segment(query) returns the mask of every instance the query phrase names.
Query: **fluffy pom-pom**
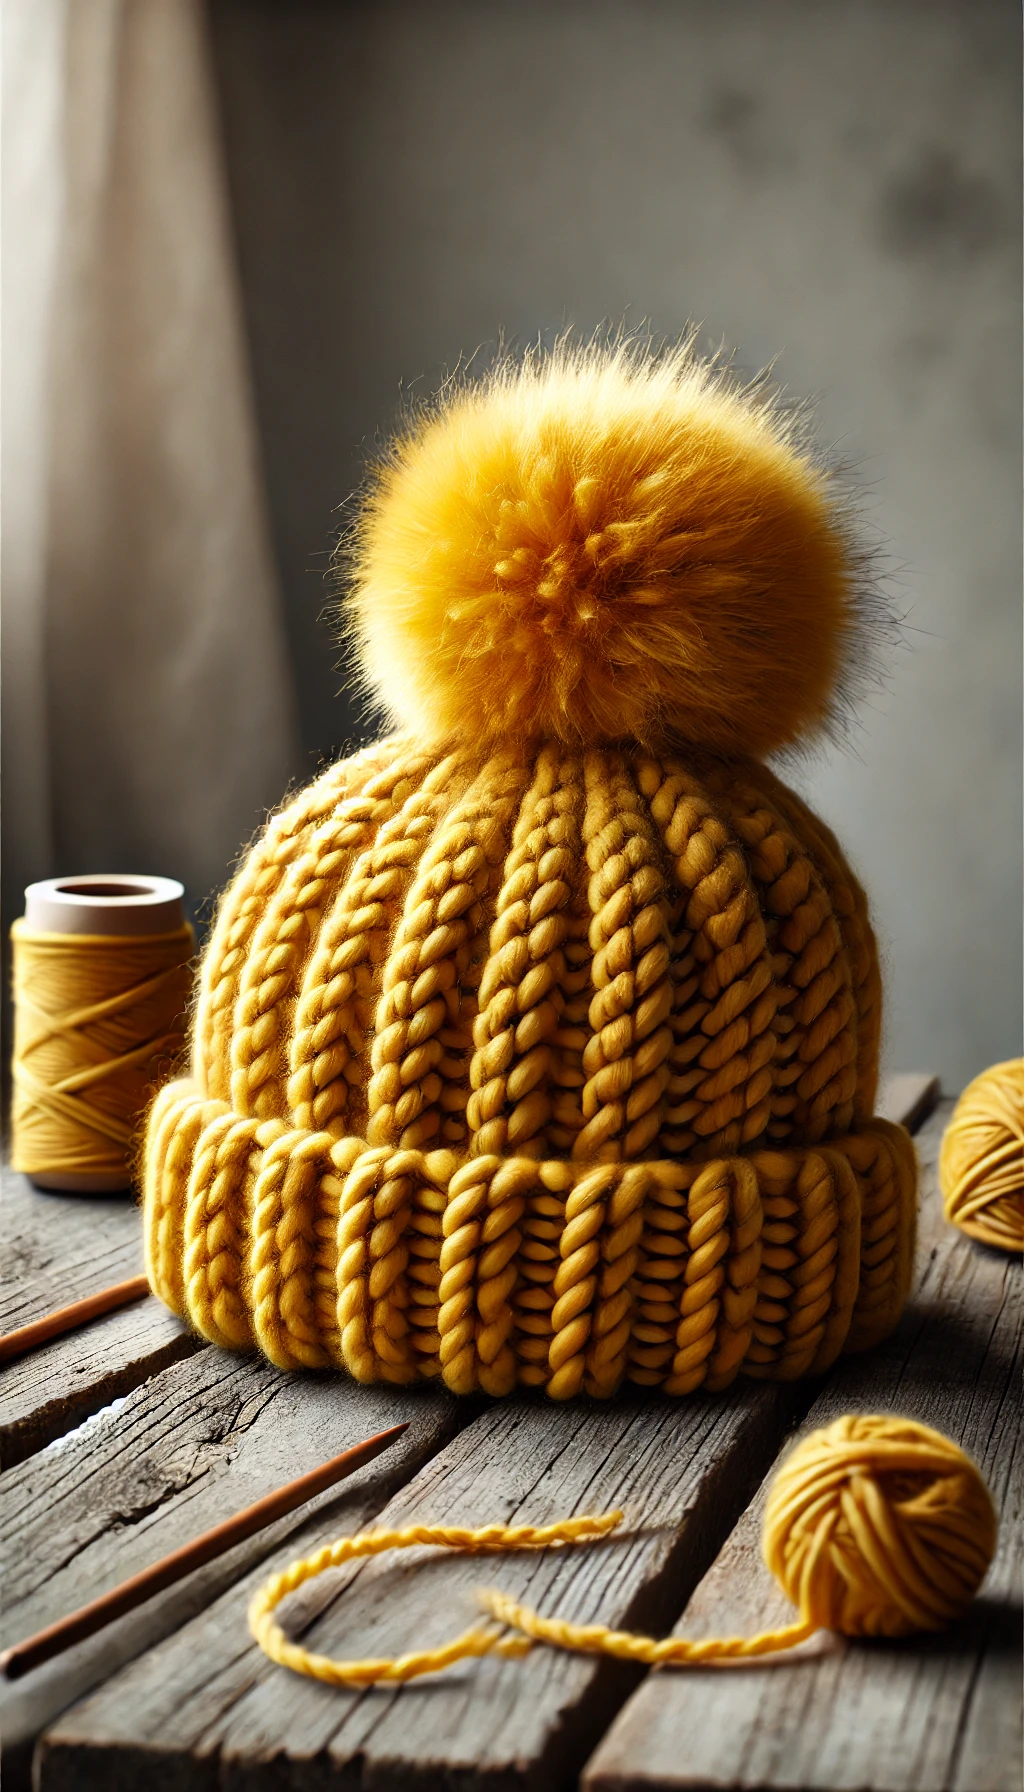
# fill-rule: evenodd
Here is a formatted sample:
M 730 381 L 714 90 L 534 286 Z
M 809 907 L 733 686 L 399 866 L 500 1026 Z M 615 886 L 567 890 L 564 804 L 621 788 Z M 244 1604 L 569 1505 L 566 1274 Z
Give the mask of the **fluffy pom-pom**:
M 864 600 L 860 558 L 851 547 L 843 496 L 808 444 L 801 425 L 761 384 L 745 389 L 717 364 L 699 360 L 688 345 L 659 356 L 627 344 L 539 352 L 453 389 L 397 442 L 380 468 L 357 526 L 351 612 L 366 678 L 394 719 L 427 739 L 473 735 L 482 742 L 555 738 L 578 744 L 632 740 L 649 746 L 673 738 L 723 753 L 767 754 L 828 726 L 840 711 L 863 635 Z

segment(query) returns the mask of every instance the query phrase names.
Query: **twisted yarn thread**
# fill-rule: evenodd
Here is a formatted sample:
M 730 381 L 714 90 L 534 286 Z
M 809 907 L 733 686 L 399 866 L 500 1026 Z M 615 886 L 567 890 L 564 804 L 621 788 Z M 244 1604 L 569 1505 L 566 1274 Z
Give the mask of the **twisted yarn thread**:
M 772 1482 L 764 1519 L 763 1557 L 800 1613 L 796 1623 L 747 1637 L 717 1639 L 655 1638 L 542 1616 L 503 1593 L 487 1590 L 478 1597 L 489 1619 L 440 1647 L 412 1651 L 397 1658 L 334 1659 L 312 1652 L 288 1638 L 273 1614 L 284 1598 L 326 1569 L 354 1559 L 421 1544 L 478 1552 L 534 1548 L 600 1540 L 620 1526 L 622 1512 L 564 1520 L 544 1527 L 493 1525 L 476 1529 L 420 1525 L 344 1538 L 274 1576 L 253 1599 L 248 1614 L 251 1633 L 265 1653 L 278 1664 L 329 1684 L 352 1686 L 405 1681 L 477 1655 L 519 1656 L 537 1640 L 570 1651 L 659 1666 L 746 1659 L 789 1650 L 825 1627 L 855 1638 L 942 1630 L 964 1612 L 980 1586 L 994 1553 L 998 1525 L 989 1493 L 976 1466 L 952 1441 L 928 1427 L 903 1418 L 846 1416 L 805 1438 L 784 1461 Z
M 455 1393 L 610 1396 L 626 1379 L 676 1395 L 724 1388 L 739 1372 L 784 1379 L 824 1370 L 842 1349 L 866 1349 L 895 1325 L 907 1292 L 913 1246 L 915 1167 L 907 1135 L 874 1118 L 881 988 L 866 899 L 832 835 L 759 761 L 842 711 L 887 625 L 838 482 L 791 409 L 695 354 L 692 339 L 666 351 L 617 340 L 500 361 L 490 377 L 447 385 L 383 457 L 351 540 L 349 614 L 367 682 L 406 730 L 328 771 L 269 823 L 224 897 L 203 968 L 190 1072 L 153 1105 L 146 1156 L 147 1265 L 154 1290 L 216 1342 L 254 1342 L 281 1367 L 336 1365 L 363 1382 L 441 1379 Z
M 183 1051 L 194 937 L 189 924 L 165 934 L 124 936 L 44 932 L 16 919 L 12 926 L 15 1023 L 13 1052 L 12 1167 L 26 1173 L 128 1174 L 137 1125 L 153 1083 Z
M 943 1139 L 938 1167 L 946 1217 L 964 1232 L 986 1244 L 1014 1252 L 1024 1252 L 1024 1059 L 1013 1059 L 991 1067 L 972 1081 L 962 1093 Z
M 284 1368 L 338 1366 L 362 1382 L 441 1378 L 456 1393 L 541 1388 L 551 1397 L 608 1396 L 625 1380 L 679 1394 L 724 1388 L 738 1373 L 784 1379 L 825 1370 L 841 1349 L 867 1349 L 896 1323 L 907 1291 L 913 1244 L 915 1165 L 908 1136 L 871 1115 L 877 1066 L 878 966 L 863 896 L 832 837 L 763 768 L 551 743 L 522 753 L 425 750 L 399 736 L 331 770 L 272 821 L 225 896 L 203 967 L 190 1077 L 165 1089 L 151 1112 L 145 1179 L 147 1262 L 154 1290 L 217 1344 L 259 1348 Z
M 278 1119 L 243 1118 L 185 1081 L 166 1086 L 152 1108 L 145 1192 L 146 1261 L 153 1290 L 215 1343 L 257 1343 L 282 1368 L 333 1364 L 363 1382 L 441 1377 L 454 1392 L 508 1393 L 515 1384 L 541 1386 L 553 1398 L 612 1394 L 624 1379 L 679 1394 L 726 1387 L 740 1372 L 777 1380 L 825 1370 L 849 1342 L 868 1343 L 898 1314 L 912 1232 L 912 1144 L 884 1121 L 827 1149 L 754 1152 L 747 1157 L 691 1162 L 589 1163 L 371 1145 L 364 1139 L 305 1132 Z M 861 1207 L 871 1227 L 862 1249 Z
M 802 1441 L 783 1464 L 770 1491 L 764 1519 L 764 1559 L 807 1622 L 852 1636 L 893 1636 L 944 1629 L 964 1612 L 980 1586 L 996 1549 L 997 1521 L 991 1498 L 976 1465 L 954 1442 L 928 1426 L 899 1417 L 845 1416 Z

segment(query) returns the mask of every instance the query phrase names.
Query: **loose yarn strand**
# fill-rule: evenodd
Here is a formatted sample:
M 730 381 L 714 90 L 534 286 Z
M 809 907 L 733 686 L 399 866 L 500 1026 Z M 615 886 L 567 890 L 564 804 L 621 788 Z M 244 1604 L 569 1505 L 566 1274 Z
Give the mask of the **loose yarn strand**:
M 174 1060 L 183 1049 L 194 937 L 189 924 L 167 933 L 135 936 L 54 933 L 35 930 L 19 919 L 12 926 L 15 1020 L 13 1057 L 12 1160 L 14 1168 L 25 1173 L 117 1174 L 126 1171 L 138 1119 L 160 1060 Z
M 666 1666 L 749 1658 L 789 1650 L 810 1637 L 818 1627 L 813 1621 L 804 1621 L 749 1637 L 697 1640 L 673 1637 L 657 1639 L 641 1634 L 614 1630 L 601 1624 L 583 1625 L 544 1617 L 501 1592 L 488 1590 L 479 1595 L 481 1605 L 499 1622 L 523 1633 L 526 1637 L 574 1652 L 612 1657 L 648 1666 Z
M 272 1578 L 249 1607 L 249 1629 L 262 1650 L 276 1663 L 329 1684 L 353 1686 L 409 1680 L 479 1655 L 520 1656 L 538 1641 L 577 1653 L 611 1657 L 651 1667 L 750 1659 L 791 1650 L 824 1628 L 850 1635 L 899 1635 L 943 1628 L 964 1611 L 983 1580 L 995 1549 L 996 1519 L 990 1496 L 975 1465 L 949 1438 L 909 1420 L 866 1416 L 842 1418 L 805 1439 L 783 1463 L 771 1486 L 764 1520 L 764 1558 L 799 1611 L 797 1622 L 744 1637 L 694 1639 L 650 1636 L 545 1617 L 501 1591 L 487 1590 L 477 1596 L 491 1623 L 475 1626 L 443 1645 L 390 1658 L 332 1659 L 289 1639 L 272 1614 L 286 1596 L 327 1569 L 357 1558 L 424 1543 L 474 1553 L 598 1541 L 616 1530 L 624 1518 L 620 1510 L 560 1521 L 545 1527 L 494 1525 L 473 1529 L 429 1525 L 371 1532 L 331 1544 Z
M 476 1597 L 492 1623 L 476 1625 L 447 1643 L 394 1658 L 333 1659 L 312 1651 L 289 1639 L 272 1614 L 283 1599 L 323 1571 L 351 1560 L 416 1545 L 433 1545 L 472 1552 L 501 1551 L 597 1541 L 617 1529 L 624 1514 L 616 1511 L 561 1521 L 541 1529 L 492 1525 L 473 1530 L 439 1526 L 414 1526 L 404 1530 L 371 1532 L 329 1545 L 315 1555 L 295 1563 L 268 1582 L 249 1606 L 249 1629 L 265 1654 L 279 1665 L 329 1684 L 358 1687 L 380 1682 L 402 1682 L 446 1668 L 460 1660 L 491 1654 L 513 1659 L 527 1654 L 537 1641 L 573 1652 L 613 1657 L 651 1666 L 754 1657 L 795 1647 L 818 1628 L 815 1621 L 805 1621 L 747 1638 L 692 1640 L 672 1637 L 663 1639 L 545 1617 L 498 1590 L 481 1590 Z
M 267 1582 L 250 1604 L 248 1618 L 251 1633 L 268 1658 L 294 1671 L 333 1685 L 362 1686 L 382 1681 L 401 1682 L 442 1669 L 461 1659 L 493 1653 L 508 1657 L 526 1654 L 532 1645 L 528 1637 L 506 1637 L 493 1625 L 476 1625 L 448 1643 L 432 1649 L 414 1651 L 394 1659 L 378 1658 L 339 1660 L 319 1655 L 290 1640 L 272 1615 L 284 1598 L 329 1568 L 336 1568 L 351 1560 L 420 1545 L 444 1547 L 471 1553 L 531 1549 L 595 1540 L 610 1533 L 621 1522 L 623 1514 L 617 1511 L 600 1516 L 583 1516 L 542 1527 L 495 1524 L 474 1529 L 453 1526 L 415 1525 L 396 1530 L 380 1530 L 338 1540 L 309 1557 L 296 1562 Z

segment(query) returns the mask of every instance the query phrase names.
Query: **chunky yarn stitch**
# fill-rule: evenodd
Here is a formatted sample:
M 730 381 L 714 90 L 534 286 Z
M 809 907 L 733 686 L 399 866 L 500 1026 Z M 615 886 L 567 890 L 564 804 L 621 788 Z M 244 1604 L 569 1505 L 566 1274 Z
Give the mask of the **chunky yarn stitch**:
M 202 968 L 190 1076 L 169 1084 L 151 1111 L 145 1160 L 147 1262 L 154 1291 L 216 1343 L 260 1350 L 283 1368 L 338 1366 L 362 1382 L 441 1379 L 456 1392 L 610 1395 L 625 1380 L 677 1394 L 725 1388 L 738 1373 L 784 1379 L 824 1371 L 842 1349 L 866 1349 L 896 1323 L 909 1286 L 916 1169 L 908 1135 L 874 1116 L 882 990 L 865 898 L 830 831 L 755 757 L 754 747 L 825 716 L 843 647 L 857 634 L 856 581 L 826 478 L 775 413 L 677 362 L 660 371 L 614 356 L 503 376 L 470 406 L 482 468 L 468 508 L 443 483 L 462 478 L 467 424 L 458 404 L 390 464 L 363 538 L 363 582 L 353 599 L 380 659 L 409 652 L 394 630 L 433 630 L 413 708 L 436 693 L 438 726 L 394 735 L 329 771 L 271 822 L 224 896 Z M 716 642 L 717 703 L 729 709 L 728 755 L 695 742 L 709 641 Z M 803 663 L 799 620 L 822 594 L 829 642 Z M 653 675 L 671 639 L 682 684 Z M 428 555 L 423 505 L 445 517 Z M 485 666 L 489 710 L 474 699 Z M 759 684 L 749 656 L 764 641 Z
M 620 1526 L 622 1512 L 572 1518 L 543 1527 L 494 1525 L 476 1529 L 423 1525 L 371 1532 L 340 1540 L 272 1577 L 248 1608 L 251 1633 L 265 1653 L 278 1664 L 330 1684 L 354 1686 L 408 1680 L 476 1655 L 523 1655 L 535 1640 L 571 1651 L 662 1667 L 754 1658 L 791 1649 L 823 1628 L 858 1637 L 942 1630 L 962 1615 L 980 1587 L 994 1554 L 998 1524 L 990 1496 L 977 1467 L 952 1441 L 928 1427 L 902 1418 L 845 1416 L 808 1436 L 786 1458 L 773 1479 L 764 1518 L 764 1560 L 800 1613 L 795 1623 L 745 1638 L 661 1639 L 542 1616 L 501 1592 L 485 1591 L 478 1598 L 490 1619 L 437 1648 L 414 1650 L 398 1658 L 335 1659 L 312 1652 L 289 1638 L 273 1615 L 286 1596 L 331 1566 L 400 1548 L 429 1545 L 476 1552 L 539 1548 L 601 1540 Z
M 951 1222 L 980 1242 L 1014 1252 L 1024 1252 L 1024 1060 L 1016 1059 L 992 1066 L 972 1081 L 961 1095 L 943 1139 L 939 1168 L 946 1215 Z
M 627 751 L 543 749 L 533 758 L 427 755 L 399 736 L 331 772 L 273 821 L 225 898 L 203 968 L 190 1077 L 167 1085 L 151 1112 L 145 1170 L 147 1262 L 154 1291 L 216 1343 L 260 1349 L 283 1368 L 337 1366 L 362 1381 L 441 1378 L 458 1393 L 540 1387 L 554 1397 L 611 1393 L 624 1379 L 678 1394 L 724 1387 L 738 1372 L 785 1379 L 825 1369 L 843 1347 L 865 1349 L 895 1324 L 908 1288 L 913 1232 L 914 1152 L 903 1130 L 872 1117 L 880 1017 L 876 960 L 861 895 L 832 838 L 762 766 L 709 767 Z

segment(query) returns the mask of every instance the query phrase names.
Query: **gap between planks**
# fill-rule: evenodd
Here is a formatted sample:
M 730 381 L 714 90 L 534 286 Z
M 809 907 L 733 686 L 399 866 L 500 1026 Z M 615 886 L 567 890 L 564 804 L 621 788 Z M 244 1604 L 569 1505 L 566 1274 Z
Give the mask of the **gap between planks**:
M 804 1431 L 849 1412 L 892 1411 L 916 1418 L 949 1434 L 979 1462 L 1002 1516 L 997 1556 L 981 1596 L 963 1622 L 943 1637 L 844 1646 L 837 1640 L 810 1644 L 804 1658 L 736 1669 L 693 1669 L 652 1674 L 627 1705 L 599 1746 L 583 1779 L 585 1792 L 822 1792 L 1019 1792 L 1022 1775 L 1021 1643 L 1021 1559 L 1024 1528 L 1021 1445 L 1022 1274 L 1019 1263 L 962 1237 L 943 1222 L 935 1171 L 936 1154 L 952 1103 L 946 1103 L 918 1141 L 927 1165 L 915 1297 L 899 1331 L 869 1357 L 842 1364 L 807 1414 Z M 747 1634 L 791 1620 L 792 1609 L 761 1562 L 760 1539 L 766 1481 L 675 1628 L 683 1636 Z
M 36 1320 L 49 1311 L 142 1270 L 141 1214 L 131 1193 L 112 1195 L 78 1195 L 37 1191 L 26 1177 L 5 1166 L 0 1180 L 5 1243 L 0 1294 L 0 1330 L 6 1332 Z
M 4 1367 L 0 1380 L 0 1466 L 6 1471 L 75 1429 L 85 1420 L 169 1366 L 205 1348 L 205 1343 L 186 1330 L 160 1302 L 151 1297 L 88 1325 Z
M 155 1299 L 149 1298 L 93 1321 L 0 1368 L 0 1468 L 9 1469 L 164 1368 L 206 1346 Z M 7 1331 L 36 1320 L 56 1308 L 87 1296 L 142 1269 L 141 1215 L 132 1195 L 90 1196 L 40 1192 L 24 1176 L 3 1168 L 2 1200 L 5 1243 L 0 1298 L 0 1330 Z
M 165 1371 L 128 1397 L 120 1409 L 97 1415 L 88 1425 L 4 1476 L 0 1542 L 4 1563 L 2 1645 L 8 1645 L 66 1614 L 268 1492 L 386 1427 L 408 1419 L 411 1429 L 385 1454 L 315 1502 L 320 1522 L 343 1531 L 369 1523 L 391 1493 L 437 1451 L 473 1413 L 446 1393 L 361 1388 L 336 1376 L 284 1374 L 265 1362 L 210 1349 Z M 32 1744 L 40 1729 L 68 1704 L 198 1612 L 310 1518 L 308 1506 L 278 1522 L 119 1621 L 13 1684 L 0 1683 L 0 1725 L 4 1792 L 27 1787 Z
M 474 1661 L 440 1679 L 404 1687 L 340 1692 L 288 1674 L 270 1664 L 247 1638 L 247 1601 L 267 1574 L 347 1528 L 321 1515 L 156 1648 L 124 1668 L 47 1733 L 38 1762 L 40 1792 L 113 1792 L 145 1782 L 151 1792 L 335 1787 L 373 1786 L 375 1792 L 451 1787 L 541 1792 L 568 1784 L 640 1675 L 627 1666 L 538 1650 L 524 1661 Z M 543 1522 L 577 1511 L 625 1506 L 631 1534 L 624 1542 L 509 1557 L 435 1557 L 419 1551 L 352 1566 L 304 1596 L 312 1646 L 330 1652 L 381 1654 L 444 1639 L 473 1618 L 472 1589 L 482 1584 L 503 1585 L 549 1610 L 662 1629 L 671 1622 L 740 1514 L 792 1422 L 813 1398 L 813 1387 L 742 1383 L 725 1398 L 673 1401 L 632 1394 L 605 1405 L 518 1399 L 486 1407 L 389 1502 L 378 1522 Z M 919 1104 L 932 1079 L 918 1078 L 902 1093 Z

